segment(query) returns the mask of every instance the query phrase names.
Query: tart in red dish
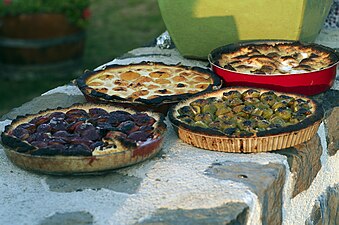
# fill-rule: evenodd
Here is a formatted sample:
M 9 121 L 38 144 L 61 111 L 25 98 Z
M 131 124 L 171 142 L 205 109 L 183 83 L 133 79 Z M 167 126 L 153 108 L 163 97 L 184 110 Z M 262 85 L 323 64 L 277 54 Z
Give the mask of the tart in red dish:
M 277 42 L 275 43 L 249 44 L 241 46 L 231 51 L 220 52 L 220 57 L 216 60 L 216 64 L 224 68 L 243 73 L 250 74 L 263 74 L 267 75 L 282 74 L 297 74 L 310 72 L 320 70 L 328 67 L 334 64 L 338 61 L 338 57 L 330 51 L 325 51 L 325 49 L 317 45 L 304 45 L 299 42 L 287 43 L 282 42 L 282 43 Z
M 67 108 L 61 108 L 43 111 L 34 115 L 29 115 L 15 119 L 5 130 L 1 135 L 6 154 L 16 165 L 26 169 L 40 172 L 60 174 L 67 174 L 96 172 L 113 169 L 133 164 L 142 161 L 155 155 L 161 148 L 166 127 L 164 123 L 164 117 L 160 114 L 152 112 L 140 112 L 112 106 L 93 104 L 77 104 Z
M 169 118 L 178 134 L 180 139 L 188 143 L 201 148 L 212 150 L 230 152 L 261 152 L 281 149 L 293 146 L 308 140 L 316 133 L 321 121 L 323 114 L 323 109 L 314 101 L 306 97 L 294 94 L 289 94 L 263 89 L 237 88 L 227 88 L 190 98 L 181 102 L 169 110 Z
M 167 112 L 168 106 L 186 98 L 211 90 L 215 90 L 221 88 L 221 79 L 209 70 L 204 69 L 197 67 L 190 67 L 178 65 L 167 65 L 162 63 L 144 62 L 143 63 L 127 65 L 110 65 L 101 70 L 88 72 L 79 77 L 76 82 L 79 88 L 88 100 L 93 102 L 97 102 L 121 104 L 139 109 L 153 109 L 162 112 Z
M 258 41 L 248 41 L 227 45 L 213 50 L 209 56 L 209 61 L 214 72 L 223 78 L 227 86 L 244 86 L 269 89 L 277 91 L 301 94 L 306 95 L 315 95 L 327 90 L 333 85 L 336 75 L 336 67 L 339 61 L 339 57 L 333 49 L 320 45 L 312 43 L 304 43 L 293 41 L 256 40 Z

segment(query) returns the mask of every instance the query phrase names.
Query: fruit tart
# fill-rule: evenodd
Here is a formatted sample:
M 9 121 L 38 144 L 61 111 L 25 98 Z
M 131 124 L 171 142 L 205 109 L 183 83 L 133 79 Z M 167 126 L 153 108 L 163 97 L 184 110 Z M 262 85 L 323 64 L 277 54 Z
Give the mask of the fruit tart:
M 6 154 L 15 164 L 25 169 L 41 172 L 59 174 L 66 174 L 87 173 L 103 171 L 117 168 L 133 164 L 149 158 L 155 155 L 161 148 L 166 127 L 163 115 L 158 113 L 150 112 L 138 112 L 128 109 L 118 107 L 96 104 L 90 104 L 76 104 L 68 108 L 61 108 L 42 111 L 37 114 L 20 117 L 12 121 L 1 135 Z
M 265 42 L 256 44 L 252 43 L 241 45 L 234 49 L 229 49 L 219 53 L 219 57 L 215 57 L 215 64 L 223 68 L 241 73 L 250 74 L 272 75 L 277 74 L 294 74 L 307 73 L 324 69 L 338 62 L 338 56 L 331 50 L 322 46 L 314 44 L 303 44 L 299 42 L 270 42 L 264 43 Z
M 323 109 L 314 101 L 309 98 L 300 95 L 277 92 L 265 89 L 255 89 L 240 87 L 222 89 L 201 95 L 182 101 L 177 105 L 171 108 L 169 112 L 169 118 L 175 129 L 180 139 L 190 144 L 204 149 L 228 152 L 262 152 L 276 150 L 291 147 L 310 139 L 317 131 L 323 116 Z
M 309 96 L 318 94 L 327 90 L 333 86 L 336 76 L 339 58 L 334 49 L 321 45 L 313 43 L 303 43 L 298 41 L 276 40 L 255 40 L 253 41 L 246 41 L 227 45 L 214 49 L 209 56 L 209 61 L 214 72 L 225 80 L 228 86 L 242 86 L 267 89 L 284 92 L 300 94 Z
M 206 91 L 219 89 L 222 83 L 220 78 L 209 70 L 196 67 L 190 67 L 179 65 L 167 65 L 162 63 L 148 62 L 143 62 L 138 64 L 122 65 L 110 65 L 100 70 L 87 72 L 76 80 L 77 85 L 87 99 L 92 102 L 113 103 L 131 107 L 140 110 L 152 109 L 160 112 L 167 113 L 168 107 L 173 104 L 181 100 Z

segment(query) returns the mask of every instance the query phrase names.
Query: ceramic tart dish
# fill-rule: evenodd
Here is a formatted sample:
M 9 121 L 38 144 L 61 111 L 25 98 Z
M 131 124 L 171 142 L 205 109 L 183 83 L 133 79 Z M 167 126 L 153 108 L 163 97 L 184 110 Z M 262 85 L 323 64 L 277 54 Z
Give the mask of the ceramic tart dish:
M 223 78 L 227 86 L 245 86 L 270 89 L 278 91 L 308 95 L 314 95 L 325 91 L 333 85 L 336 75 L 336 68 L 339 61 L 339 57 L 334 50 L 328 47 L 312 43 L 303 43 L 295 41 L 283 41 L 258 40 L 256 41 L 247 41 L 223 46 L 213 50 L 209 56 L 209 61 L 214 72 Z
M 147 62 L 143 62 L 138 64 L 122 65 L 111 65 L 97 71 L 90 71 L 84 74 L 75 81 L 77 85 L 89 102 L 112 103 L 130 107 L 139 110 L 153 110 L 167 114 L 168 107 L 184 99 L 207 91 L 219 89 L 222 84 L 221 79 L 210 70 L 197 67 L 190 67 L 179 65 L 168 65 L 161 63 Z
M 255 89 L 240 87 L 235 87 L 215 91 L 187 99 L 172 107 L 169 112 L 169 118 L 180 139 L 187 143 L 200 148 L 211 150 L 227 152 L 263 152 L 282 149 L 297 145 L 312 138 L 316 133 L 320 124 L 323 114 L 323 110 L 321 106 L 309 98 L 304 96 L 273 91 L 265 89 Z
M 166 131 L 166 125 L 162 114 L 153 112 L 138 112 L 128 109 L 113 106 L 85 103 L 87 104 L 76 104 L 68 108 L 61 108 L 42 111 L 37 114 L 18 117 L 11 124 L 7 126 L 1 136 L 3 146 L 7 157 L 15 164 L 23 169 L 50 174 L 73 174 L 96 173 L 127 166 L 143 161 L 152 157 L 159 152 L 162 147 L 164 135 Z

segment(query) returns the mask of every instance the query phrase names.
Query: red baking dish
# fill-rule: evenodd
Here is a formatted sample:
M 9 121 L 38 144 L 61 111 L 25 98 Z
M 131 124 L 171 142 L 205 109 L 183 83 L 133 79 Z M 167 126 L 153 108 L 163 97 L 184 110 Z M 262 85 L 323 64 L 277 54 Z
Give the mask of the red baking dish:
M 208 58 L 212 69 L 215 73 L 224 79 L 226 86 L 243 86 L 265 88 L 278 91 L 308 95 L 315 95 L 325 91 L 333 86 L 336 75 L 337 66 L 339 61 L 339 57 L 333 49 L 322 45 L 311 43 L 302 43 L 294 41 L 261 40 L 259 41 L 249 41 L 226 45 L 215 49 L 210 53 Z M 218 61 L 222 54 L 232 52 L 244 46 L 251 45 L 261 45 L 263 44 L 274 45 L 279 43 L 295 45 L 296 44 L 317 49 L 317 51 L 323 51 L 328 54 L 333 62 L 328 66 L 322 69 L 294 74 L 258 74 L 244 73 L 224 68 L 219 65 Z

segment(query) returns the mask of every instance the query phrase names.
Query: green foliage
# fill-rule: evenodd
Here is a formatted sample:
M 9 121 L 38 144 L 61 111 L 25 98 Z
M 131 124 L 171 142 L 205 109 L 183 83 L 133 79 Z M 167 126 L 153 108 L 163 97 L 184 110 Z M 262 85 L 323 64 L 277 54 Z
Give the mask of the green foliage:
M 48 13 L 59 13 L 63 14 L 67 17 L 70 22 L 80 27 L 83 27 L 87 25 L 87 21 L 89 14 L 88 8 L 90 4 L 90 0 L 0 0 L 0 17 L 7 16 L 13 16 L 23 14 Z

